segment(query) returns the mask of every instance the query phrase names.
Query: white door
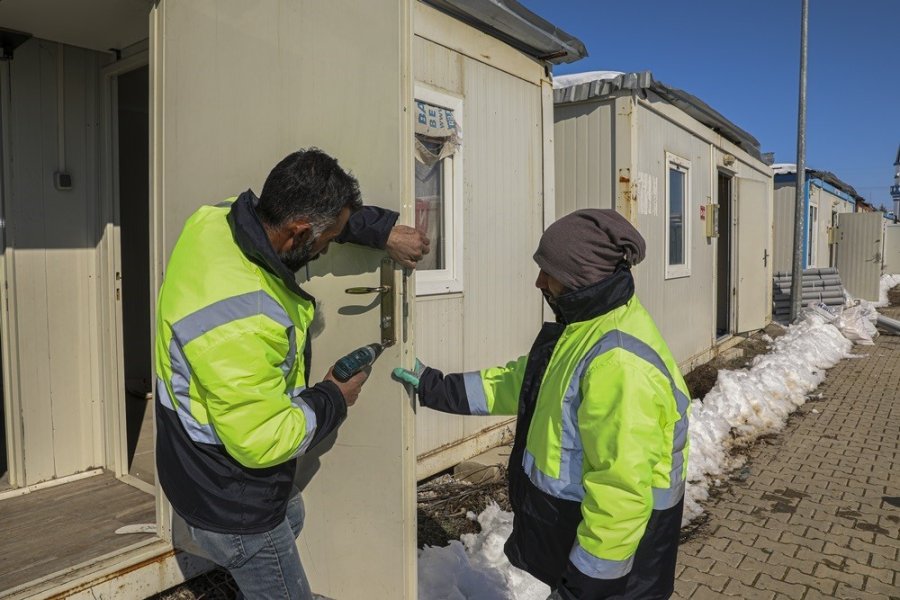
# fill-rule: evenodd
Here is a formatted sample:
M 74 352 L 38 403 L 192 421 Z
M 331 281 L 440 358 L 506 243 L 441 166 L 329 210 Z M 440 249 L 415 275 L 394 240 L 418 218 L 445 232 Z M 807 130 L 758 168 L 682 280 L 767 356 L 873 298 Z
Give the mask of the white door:
M 770 285 L 771 225 L 769 214 L 767 191 L 768 187 L 766 182 L 741 178 L 737 178 L 736 195 L 737 217 L 737 267 L 736 288 L 737 332 L 746 332 L 764 327 L 767 323 L 770 312 L 767 291 Z
M 358 178 L 365 201 L 399 211 L 410 204 L 412 177 L 412 85 L 409 78 L 410 0 L 329 1 L 295 0 L 160 0 L 151 14 L 151 75 L 153 95 L 153 212 L 157 279 L 186 218 L 200 205 L 214 203 L 250 188 L 259 193 L 267 173 L 283 156 L 301 147 L 316 146 L 333 155 Z M 314 476 L 305 487 L 306 523 L 298 544 L 315 592 L 343 600 L 416 597 L 416 535 L 414 414 L 412 403 L 404 388 L 389 378 L 393 366 L 412 363 L 405 290 L 399 270 L 390 270 L 399 342 L 384 352 L 331 449 L 319 459 L 305 461 L 302 477 Z M 379 285 L 383 252 L 349 247 L 334 247 L 310 269 L 311 280 L 300 284 L 319 299 L 324 330 L 313 342 L 312 380 L 317 382 L 336 359 L 361 345 L 380 339 L 380 302 L 376 297 L 347 295 L 345 288 Z M 411 223 L 411 209 L 403 218 Z
M 837 251 L 836 263 L 844 288 L 854 297 L 876 302 L 879 297 L 879 285 L 882 263 L 883 237 L 884 220 L 881 213 L 873 212 L 839 214 L 838 220 L 838 232 L 836 241 Z

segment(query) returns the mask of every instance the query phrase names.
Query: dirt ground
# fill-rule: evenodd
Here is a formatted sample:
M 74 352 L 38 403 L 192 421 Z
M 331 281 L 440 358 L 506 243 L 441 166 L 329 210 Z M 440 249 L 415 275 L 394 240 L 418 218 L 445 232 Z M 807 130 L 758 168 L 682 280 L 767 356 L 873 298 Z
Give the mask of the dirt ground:
M 496 476 L 478 484 L 461 481 L 446 473 L 419 483 L 417 493 L 418 547 L 443 546 L 465 533 L 477 533 L 480 529 L 478 523 L 467 515 L 478 515 L 492 500 L 505 510 L 511 510 L 508 500 L 506 470 L 502 468 Z M 740 369 L 748 367 L 755 356 L 767 352 L 772 340 L 784 334 L 785 328 L 774 323 L 736 345 L 733 349 L 696 368 L 684 376 L 692 398 L 703 398 L 715 384 L 719 369 Z M 231 600 L 236 597 L 236 586 L 227 572 L 217 569 L 153 597 L 153 600 Z M 900 285 L 889 292 L 891 307 L 883 312 L 895 318 L 900 318 Z M 682 531 L 682 542 L 704 532 L 705 521 L 701 519 Z M 710 492 L 710 502 L 727 490 L 728 482 Z M 750 470 L 746 467 L 732 474 L 733 479 L 747 478 Z M 775 443 L 764 436 L 756 443 Z

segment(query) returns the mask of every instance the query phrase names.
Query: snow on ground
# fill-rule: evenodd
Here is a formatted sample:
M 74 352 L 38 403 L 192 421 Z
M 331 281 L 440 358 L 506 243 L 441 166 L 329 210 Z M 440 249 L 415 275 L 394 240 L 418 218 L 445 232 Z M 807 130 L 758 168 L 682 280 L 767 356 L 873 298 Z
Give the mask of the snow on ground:
M 792 412 L 805 403 L 808 395 L 824 380 L 826 370 L 850 355 L 852 344 L 825 316 L 807 311 L 803 320 L 789 327 L 786 333 L 774 340 L 767 354 L 757 356 L 748 370 L 719 372 L 717 383 L 701 402 L 693 400 L 690 429 L 690 451 L 684 525 L 703 514 L 702 502 L 707 499 L 710 487 L 725 479 L 728 473 L 742 464 L 742 459 L 730 450 L 749 444 L 761 436 L 781 430 Z M 419 600 L 545 600 L 550 588 L 509 564 L 503 552 L 503 545 L 512 529 L 512 514 L 492 505 L 477 517 L 482 529 L 480 533 L 467 535 L 443 548 L 427 547 L 419 552 Z
M 873 304 L 876 307 L 885 307 L 889 305 L 888 292 L 894 287 L 900 285 L 900 274 L 885 274 L 881 276 L 880 284 L 879 301 Z

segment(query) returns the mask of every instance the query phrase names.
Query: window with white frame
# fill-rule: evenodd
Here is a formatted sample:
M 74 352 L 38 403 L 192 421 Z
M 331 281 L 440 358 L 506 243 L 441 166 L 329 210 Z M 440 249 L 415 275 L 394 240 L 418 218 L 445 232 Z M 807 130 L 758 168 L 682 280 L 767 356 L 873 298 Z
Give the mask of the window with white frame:
M 415 226 L 429 237 L 431 251 L 416 266 L 416 295 L 427 295 L 458 292 L 463 290 L 462 267 L 463 186 L 462 133 L 463 103 L 460 98 L 417 84 L 415 92 Z
M 809 207 L 808 221 L 807 250 L 807 268 L 812 268 L 816 267 L 817 258 L 818 232 L 817 214 L 818 212 L 817 206 L 811 205 Z
M 690 275 L 690 260 L 691 256 L 690 233 L 691 198 L 690 162 L 670 153 L 666 153 L 666 267 L 666 278 L 686 277 Z

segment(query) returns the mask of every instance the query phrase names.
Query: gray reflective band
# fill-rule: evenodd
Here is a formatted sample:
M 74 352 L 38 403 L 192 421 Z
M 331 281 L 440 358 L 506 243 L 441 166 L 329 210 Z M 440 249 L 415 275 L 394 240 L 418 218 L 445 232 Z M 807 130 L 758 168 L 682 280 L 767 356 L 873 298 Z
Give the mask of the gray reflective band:
M 680 502 L 684 492 L 684 447 L 687 442 L 688 430 L 688 418 L 687 414 L 692 401 L 677 386 L 671 372 L 655 350 L 637 338 L 624 332 L 619 332 L 622 339 L 622 347 L 632 353 L 642 358 L 659 370 L 668 380 L 674 396 L 679 418 L 675 425 L 675 430 L 672 434 L 672 469 L 669 473 L 669 488 L 653 488 L 653 507 L 656 511 L 671 508 Z
M 658 369 L 669 381 L 680 417 L 673 432 L 672 467 L 670 474 L 670 487 L 663 489 L 653 488 L 654 509 L 661 510 L 675 506 L 683 495 L 684 485 L 682 474 L 684 462 L 683 451 L 687 440 L 688 424 L 687 412 L 690 402 L 686 395 L 678 388 L 669 370 L 657 352 L 643 341 L 619 330 L 613 330 L 606 333 L 576 365 L 563 398 L 561 442 L 560 477 L 555 479 L 546 475 L 537 468 L 533 456 L 526 451 L 523 461 L 523 467 L 534 485 L 552 496 L 570 500 L 582 500 L 584 495 L 582 480 L 583 470 L 583 449 L 578 423 L 578 411 L 582 402 L 581 382 L 586 368 L 600 355 L 616 348 L 621 348 L 643 359 Z
M 285 310 L 277 301 L 261 290 L 257 290 L 221 300 L 192 313 L 182 318 L 172 326 L 173 334 L 183 346 L 207 332 L 227 323 L 256 315 L 264 315 L 287 328 L 294 326 Z
M 654 510 L 664 510 L 676 506 L 681 500 L 684 494 L 685 486 L 684 480 L 678 479 L 672 483 L 671 487 L 667 488 L 653 488 Z
M 289 343 L 288 351 L 285 359 L 281 366 L 281 371 L 286 379 L 289 375 L 296 359 L 296 331 L 294 326 L 289 327 L 287 332 Z
M 580 474 L 577 479 L 573 480 L 556 479 L 543 473 L 537 466 L 533 455 L 526 449 L 523 460 L 523 467 L 528 477 L 535 486 L 542 491 L 554 497 L 567 500 L 582 502 L 585 493 Z
M 474 415 L 486 415 L 490 414 L 488 410 L 486 397 L 480 372 L 467 372 L 463 374 L 464 386 L 467 398 L 469 409 L 469 414 Z
M 304 453 L 308 448 L 314 436 L 317 425 L 316 414 L 308 404 L 304 401 L 300 395 L 306 388 L 300 387 L 290 391 L 291 402 L 294 407 L 302 410 L 305 416 L 305 435 L 297 449 L 293 454 L 292 458 L 296 457 Z
M 654 509 L 663 510 L 673 507 L 680 501 L 684 491 L 684 449 L 686 445 L 688 433 L 688 411 L 690 404 L 690 400 L 677 386 L 669 370 L 657 352 L 640 340 L 623 332 L 619 332 L 622 338 L 623 348 L 642 358 L 654 366 L 667 377 L 676 402 L 677 409 L 680 418 L 675 425 L 673 435 L 672 460 L 672 467 L 669 476 L 670 485 L 668 489 L 653 488 L 654 500 Z
M 170 361 L 172 370 L 171 385 L 174 401 L 169 397 L 164 383 L 160 381 L 157 386 L 166 392 L 164 405 L 175 410 L 189 437 L 199 443 L 223 445 L 211 424 L 200 424 L 191 412 L 190 397 L 191 370 L 183 349 L 185 345 L 209 331 L 227 323 L 256 315 L 264 315 L 288 329 L 289 349 L 281 368 L 285 376 L 289 374 L 296 356 L 296 337 L 294 325 L 284 308 L 265 292 L 257 290 L 221 300 L 182 318 L 172 326 L 173 336 L 169 346 Z M 163 403 L 163 394 L 159 399 Z
M 174 410 L 183 426 L 190 439 L 199 443 L 218 445 L 223 445 L 211 424 L 202 425 L 193 416 L 190 411 L 189 404 L 185 407 L 185 403 L 179 403 L 178 407 L 174 406 L 164 382 L 158 378 L 157 383 L 157 395 L 161 404 L 170 410 Z
M 577 540 L 570 553 L 569 558 L 572 563 L 586 576 L 597 579 L 613 579 L 622 577 L 626 575 L 631 571 L 633 562 L 633 556 L 621 561 L 601 559 L 594 556 L 581 547 Z

